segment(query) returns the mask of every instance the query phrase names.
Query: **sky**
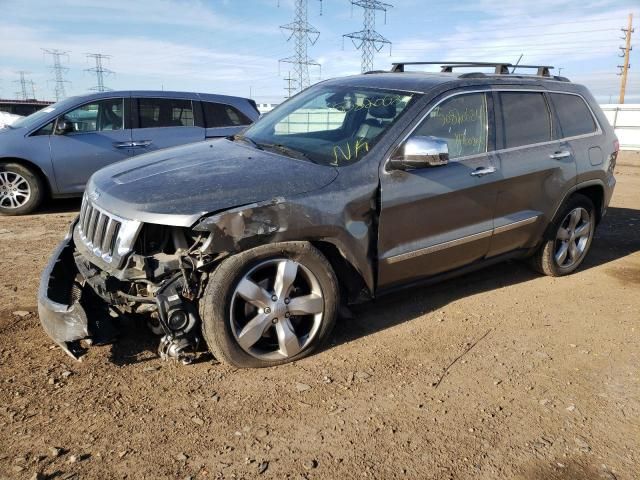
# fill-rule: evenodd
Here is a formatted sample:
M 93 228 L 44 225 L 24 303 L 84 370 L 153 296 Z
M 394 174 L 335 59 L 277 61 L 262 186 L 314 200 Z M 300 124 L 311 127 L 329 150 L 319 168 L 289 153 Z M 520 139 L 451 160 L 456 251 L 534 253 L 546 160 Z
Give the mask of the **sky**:
M 259 103 L 280 102 L 286 94 L 286 80 L 292 66 L 277 61 L 293 54 L 294 43 L 279 26 L 293 21 L 295 0 L 0 0 L 0 98 L 15 98 L 19 89 L 19 71 L 29 72 L 27 78 L 34 81 L 37 99 L 54 99 L 54 87 L 51 60 L 41 49 L 57 49 L 70 52 L 64 59 L 67 95 L 83 94 L 96 85 L 95 74 L 85 70 L 94 66 L 85 54 L 100 53 L 111 56 L 104 65 L 115 73 L 105 78 L 105 84 L 112 89 L 184 90 L 252 97 Z M 515 63 L 523 53 L 521 63 L 553 65 L 573 81 L 585 84 L 601 103 L 617 102 L 620 85 L 619 70 L 623 31 L 629 13 L 634 13 L 635 32 L 631 42 L 638 47 L 632 51 L 626 99 L 627 103 L 640 103 L 640 2 L 636 0 L 508 0 L 499 2 L 486 0 L 386 0 L 394 6 L 376 16 L 376 30 L 393 43 L 375 55 L 374 69 L 389 69 L 393 61 L 495 61 Z M 309 49 L 309 57 L 322 65 L 321 69 L 310 68 L 311 81 L 360 73 L 361 55 L 350 40 L 341 35 L 362 30 L 363 12 L 348 0 L 308 0 L 308 21 L 320 31 L 320 37 Z

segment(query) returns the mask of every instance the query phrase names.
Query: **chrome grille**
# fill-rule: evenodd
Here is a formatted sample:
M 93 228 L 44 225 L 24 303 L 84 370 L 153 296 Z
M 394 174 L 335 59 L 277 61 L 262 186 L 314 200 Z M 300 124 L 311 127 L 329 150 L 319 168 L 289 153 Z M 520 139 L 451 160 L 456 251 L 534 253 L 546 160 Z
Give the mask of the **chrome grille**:
M 142 224 L 136 221 L 124 219 L 109 213 L 98 207 L 85 195 L 83 199 L 77 227 L 77 231 L 80 240 L 92 253 L 108 263 L 113 263 L 118 266 L 122 258 L 129 253 Z

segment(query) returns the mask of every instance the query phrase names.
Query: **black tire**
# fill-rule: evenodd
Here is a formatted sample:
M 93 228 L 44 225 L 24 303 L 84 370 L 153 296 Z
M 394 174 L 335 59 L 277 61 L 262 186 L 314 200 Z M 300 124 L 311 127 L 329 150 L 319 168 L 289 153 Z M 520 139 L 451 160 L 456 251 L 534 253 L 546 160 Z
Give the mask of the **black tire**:
M 578 269 L 586 257 L 591 246 L 595 229 L 596 217 L 594 204 L 591 199 L 581 194 L 573 194 L 559 210 L 549 227 L 545 235 L 545 239 L 542 244 L 536 252 L 530 259 L 530 266 L 536 271 L 545 275 L 556 277 L 567 275 L 572 273 Z M 584 209 L 588 213 L 590 225 L 588 236 L 582 252 L 577 260 L 569 265 L 563 266 L 558 263 L 555 256 L 558 250 L 560 241 L 558 238 L 559 231 L 565 224 L 570 213 L 578 209 Z
M 42 200 L 44 192 L 44 187 L 42 181 L 38 175 L 29 168 L 17 163 L 9 162 L 0 162 L 0 215 L 11 216 L 24 215 L 33 212 L 40 204 Z M 18 174 L 24 181 L 18 186 L 23 187 L 25 182 L 28 186 L 29 194 L 25 202 L 25 197 L 22 196 L 16 197 L 3 196 L 3 193 L 8 193 L 17 186 L 9 183 L 3 179 L 14 179 Z M 16 206 L 11 203 L 24 202 Z M 17 189 L 13 193 L 17 193 Z
M 236 367 L 243 368 L 269 367 L 294 361 L 307 356 L 318 349 L 329 337 L 335 325 L 339 303 L 339 291 L 337 279 L 329 262 L 317 249 L 307 242 L 287 242 L 260 246 L 232 256 L 224 260 L 210 275 L 206 289 L 199 303 L 203 335 L 212 353 L 218 360 Z M 323 300 L 323 309 L 321 322 L 314 335 L 309 335 L 309 343 L 298 353 L 287 358 L 269 359 L 258 358 L 246 351 L 240 346 L 232 329 L 232 299 L 241 280 L 253 270 L 268 262 L 279 260 L 292 260 L 312 273 L 320 287 Z

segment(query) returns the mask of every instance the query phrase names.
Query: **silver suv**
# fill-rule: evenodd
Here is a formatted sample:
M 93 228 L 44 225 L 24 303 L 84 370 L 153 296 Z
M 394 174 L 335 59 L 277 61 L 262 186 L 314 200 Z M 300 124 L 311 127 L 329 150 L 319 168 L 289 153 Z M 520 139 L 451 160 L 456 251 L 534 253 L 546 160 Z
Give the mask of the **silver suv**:
M 430 281 L 461 274 L 505 259 L 528 258 L 536 270 L 555 277 L 572 273 L 583 262 L 612 195 L 618 142 L 605 117 L 586 88 L 549 73 L 551 67 L 539 66 L 535 75 L 511 74 L 509 65 L 492 63 L 496 73 L 453 73 L 457 66 L 487 66 L 466 63 L 442 65 L 442 73 L 405 73 L 406 64 L 395 64 L 392 71 L 328 80 L 301 92 L 236 136 L 151 153 L 104 168 L 90 178 L 80 213 L 42 275 L 38 309 L 45 331 L 74 358 L 85 352 L 80 340 L 108 341 L 115 317 L 134 321 L 142 316 L 160 337 L 160 356 L 192 361 L 203 338 L 216 359 L 241 367 L 270 366 L 298 359 L 316 350 L 330 334 L 341 306 L 365 300 L 417 281 Z

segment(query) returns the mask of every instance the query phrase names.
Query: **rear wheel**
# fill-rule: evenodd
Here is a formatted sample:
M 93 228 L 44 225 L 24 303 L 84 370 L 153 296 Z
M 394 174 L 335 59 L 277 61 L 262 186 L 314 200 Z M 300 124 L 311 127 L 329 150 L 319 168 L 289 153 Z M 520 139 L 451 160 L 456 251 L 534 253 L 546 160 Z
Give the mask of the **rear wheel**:
M 37 174 L 28 168 L 20 164 L 14 163 L 4 162 L 0 164 L 0 214 L 5 215 L 21 215 L 30 213 L 36 209 L 41 201 L 44 189 L 41 181 Z
M 551 226 L 549 237 L 531 259 L 532 267 L 541 273 L 552 276 L 561 276 L 569 274 L 575 271 L 583 261 L 589 250 L 592 242 L 595 229 L 595 208 L 593 202 L 586 196 L 579 194 L 574 194 L 566 203 L 558 213 Z
M 266 367 L 289 362 L 307 356 L 319 347 L 329 336 L 335 323 L 339 302 L 337 280 L 329 262 L 317 249 L 307 242 L 289 242 L 262 246 L 233 256 L 223 261 L 211 275 L 200 305 L 204 336 L 211 351 L 218 360 L 239 367 Z

